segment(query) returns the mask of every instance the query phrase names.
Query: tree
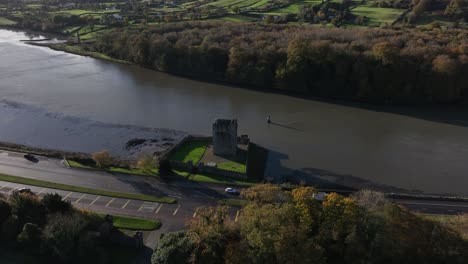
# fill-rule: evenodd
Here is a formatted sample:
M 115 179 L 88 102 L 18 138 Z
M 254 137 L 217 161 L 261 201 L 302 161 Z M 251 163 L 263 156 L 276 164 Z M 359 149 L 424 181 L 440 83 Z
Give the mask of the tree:
M 434 71 L 440 73 L 451 75 L 455 74 L 458 68 L 458 65 L 456 61 L 448 56 L 449 55 L 442 54 L 444 55 L 438 55 L 432 62 Z
M 188 235 L 193 244 L 192 259 L 192 263 L 201 263 L 212 264 L 223 263 L 227 241 L 231 240 L 233 236 L 233 230 L 230 226 L 226 224 L 227 212 L 227 207 L 218 207 L 216 208 L 200 208 L 198 211 L 198 218 L 192 221 L 189 225 Z
M 388 42 L 382 42 L 375 44 L 372 49 L 372 51 L 374 55 L 377 59 L 381 60 L 382 64 L 386 65 L 395 63 L 399 52 L 397 48 L 392 44 Z
M 185 231 L 178 231 L 180 232 L 167 233 L 163 235 L 153 253 L 151 261 L 152 264 L 167 264 L 178 263 L 182 264 L 186 263 L 190 263 L 192 251 L 194 247 L 193 243 Z
M 96 163 L 96 165 L 100 168 L 105 168 L 109 167 L 112 163 L 112 158 L 109 152 L 105 150 L 98 152 L 92 154 L 92 158 Z
M 48 214 L 49 213 L 62 213 L 69 212 L 72 208 L 71 203 L 62 199 L 62 198 L 63 197 L 56 193 L 52 194 L 51 193 L 47 193 L 42 199 L 41 201 L 45 208 Z
M 14 241 L 19 233 L 21 232 L 22 225 L 19 224 L 18 218 L 14 216 L 11 216 L 3 222 L 1 228 L 1 239 L 9 241 L 13 240 Z
M 44 247 L 50 254 L 57 257 L 63 261 L 68 261 L 76 255 L 77 247 L 80 235 L 85 234 L 85 230 L 87 223 L 82 215 L 77 213 L 73 214 L 56 214 L 51 216 L 43 231 Z
M 13 216 L 17 217 L 19 224 L 21 228 L 25 223 L 31 223 L 36 224 L 40 226 L 46 222 L 45 209 L 43 205 L 36 196 L 31 194 L 18 192 L 13 194 L 9 197 L 9 201 L 11 206 L 11 211 Z
M 19 234 L 17 239 L 18 241 L 22 246 L 38 250 L 37 249 L 40 244 L 41 239 L 41 235 L 42 233 L 39 227 L 35 224 L 30 223 L 26 223 L 23 228 L 21 233 Z
M 152 172 L 152 170 L 156 168 L 156 161 L 152 156 L 148 154 L 143 154 L 139 159 L 137 163 L 137 167 L 141 169 L 146 172 Z
M 368 210 L 376 210 L 381 209 L 390 202 L 386 199 L 384 194 L 383 193 L 370 190 L 360 190 L 360 191 L 353 193 L 351 196 L 356 203 L 360 206 L 367 209 Z
M 360 212 L 359 208 L 351 198 L 345 198 L 335 193 L 331 193 L 327 195 L 322 204 L 321 223 L 318 238 L 321 242 L 320 243 L 327 251 L 326 257 L 333 263 L 339 263 L 342 259 L 348 250 L 348 246 L 347 239 L 353 236 L 359 221 Z
M 280 204 L 264 204 L 252 203 L 244 207 L 242 211 L 242 217 L 240 223 L 240 233 L 242 240 L 246 245 L 244 253 L 246 258 L 251 260 L 250 263 L 320 263 L 324 263 L 323 253 L 321 247 L 314 242 L 308 231 L 307 223 L 301 224 L 299 210 L 293 205 L 288 203 Z
M 285 195 L 281 190 L 281 188 L 276 185 L 270 184 L 260 184 L 249 188 L 242 191 L 241 196 L 242 197 L 250 201 L 257 203 L 272 203 L 279 202 L 285 199 Z
M 463 18 L 465 15 L 465 1 L 463 0 L 451 0 L 447 6 L 444 12 L 444 15 L 455 18 Z
M 318 227 L 320 214 L 321 210 L 320 206 L 320 202 L 315 199 L 314 196 L 317 192 L 314 188 L 310 187 L 301 187 L 293 190 L 292 195 L 293 202 L 298 210 L 300 219 L 304 225 L 308 227 L 310 232 L 314 231 Z
M 416 16 L 420 16 L 421 15 L 429 9 L 431 2 L 431 0 L 420 0 L 413 9 L 412 11 Z
M 272 15 L 266 15 L 264 18 L 265 23 L 268 24 L 273 24 L 275 21 L 275 17 Z
M 4 221 L 8 219 L 11 215 L 11 207 L 9 203 L 5 200 L 0 198 L 0 227 Z

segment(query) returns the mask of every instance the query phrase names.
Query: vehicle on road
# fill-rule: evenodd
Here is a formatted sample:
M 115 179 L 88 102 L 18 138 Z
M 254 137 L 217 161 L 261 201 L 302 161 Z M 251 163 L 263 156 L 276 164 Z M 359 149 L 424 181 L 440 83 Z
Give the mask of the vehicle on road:
M 225 192 L 229 194 L 238 194 L 241 193 L 237 190 L 233 188 L 229 187 L 225 189 Z
M 323 201 L 328 194 L 324 192 L 317 192 L 319 193 L 314 193 L 313 196 L 314 199 L 319 201 Z
M 38 162 L 38 160 L 34 155 L 30 154 L 25 154 L 24 157 L 26 160 L 36 163 Z

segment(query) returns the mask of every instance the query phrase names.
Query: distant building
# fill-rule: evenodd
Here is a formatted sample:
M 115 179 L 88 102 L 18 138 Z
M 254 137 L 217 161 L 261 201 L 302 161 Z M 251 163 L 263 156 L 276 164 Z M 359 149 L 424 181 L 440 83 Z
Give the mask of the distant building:
M 121 15 L 117 14 L 113 14 L 113 17 L 118 20 L 122 20 L 123 18 Z
M 212 130 L 213 136 L 213 153 L 216 155 L 235 156 L 237 153 L 237 133 L 238 125 L 236 119 L 232 120 L 224 119 L 217 119 L 213 124 Z

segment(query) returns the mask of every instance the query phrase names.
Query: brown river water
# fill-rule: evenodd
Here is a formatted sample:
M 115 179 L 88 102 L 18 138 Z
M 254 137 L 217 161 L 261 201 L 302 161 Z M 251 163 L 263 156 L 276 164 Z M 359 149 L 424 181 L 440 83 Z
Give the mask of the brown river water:
M 319 179 L 356 187 L 384 186 L 388 190 L 404 191 L 418 190 L 430 193 L 448 193 L 468 195 L 468 109 L 437 107 L 382 107 L 309 100 L 190 80 L 129 65 L 118 64 L 70 54 L 25 44 L 18 41 L 29 38 L 24 33 L 0 30 L 0 141 L 66 150 L 91 152 L 105 148 L 112 149 L 114 143 L 151 134 L 151 130 L 141 128 L 164 128 L 165 133 L 180 135 L 179 131 L 202 135 L 210 135 L 212 121 L 217 118 L 235 118 L 239 119 L 240 133 L 249 135 L 251 140 L 272 150 L 266 174 L 274 178 L 282 176 L 294 175 L 314 180 Z M 274 124 L 266 124 L 266 118 L 270 114 Z

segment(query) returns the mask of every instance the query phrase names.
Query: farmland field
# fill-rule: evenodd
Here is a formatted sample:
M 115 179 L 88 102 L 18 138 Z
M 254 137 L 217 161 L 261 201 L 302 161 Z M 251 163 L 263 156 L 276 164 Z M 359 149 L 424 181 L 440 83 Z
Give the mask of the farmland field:
M 3 17 L 0 17 L 0 25 L 12 25 L 16 24 L 16 22 Z
M 363 16 L 369 18 L 369 26 L 377 26 L 384 23 L 390 24 L 394 22 L 404 11 L 403 9 L 384 8 L 376 7 L 362 6 L 358 6 L 352 10 L 352 13 L 358 16 Z

